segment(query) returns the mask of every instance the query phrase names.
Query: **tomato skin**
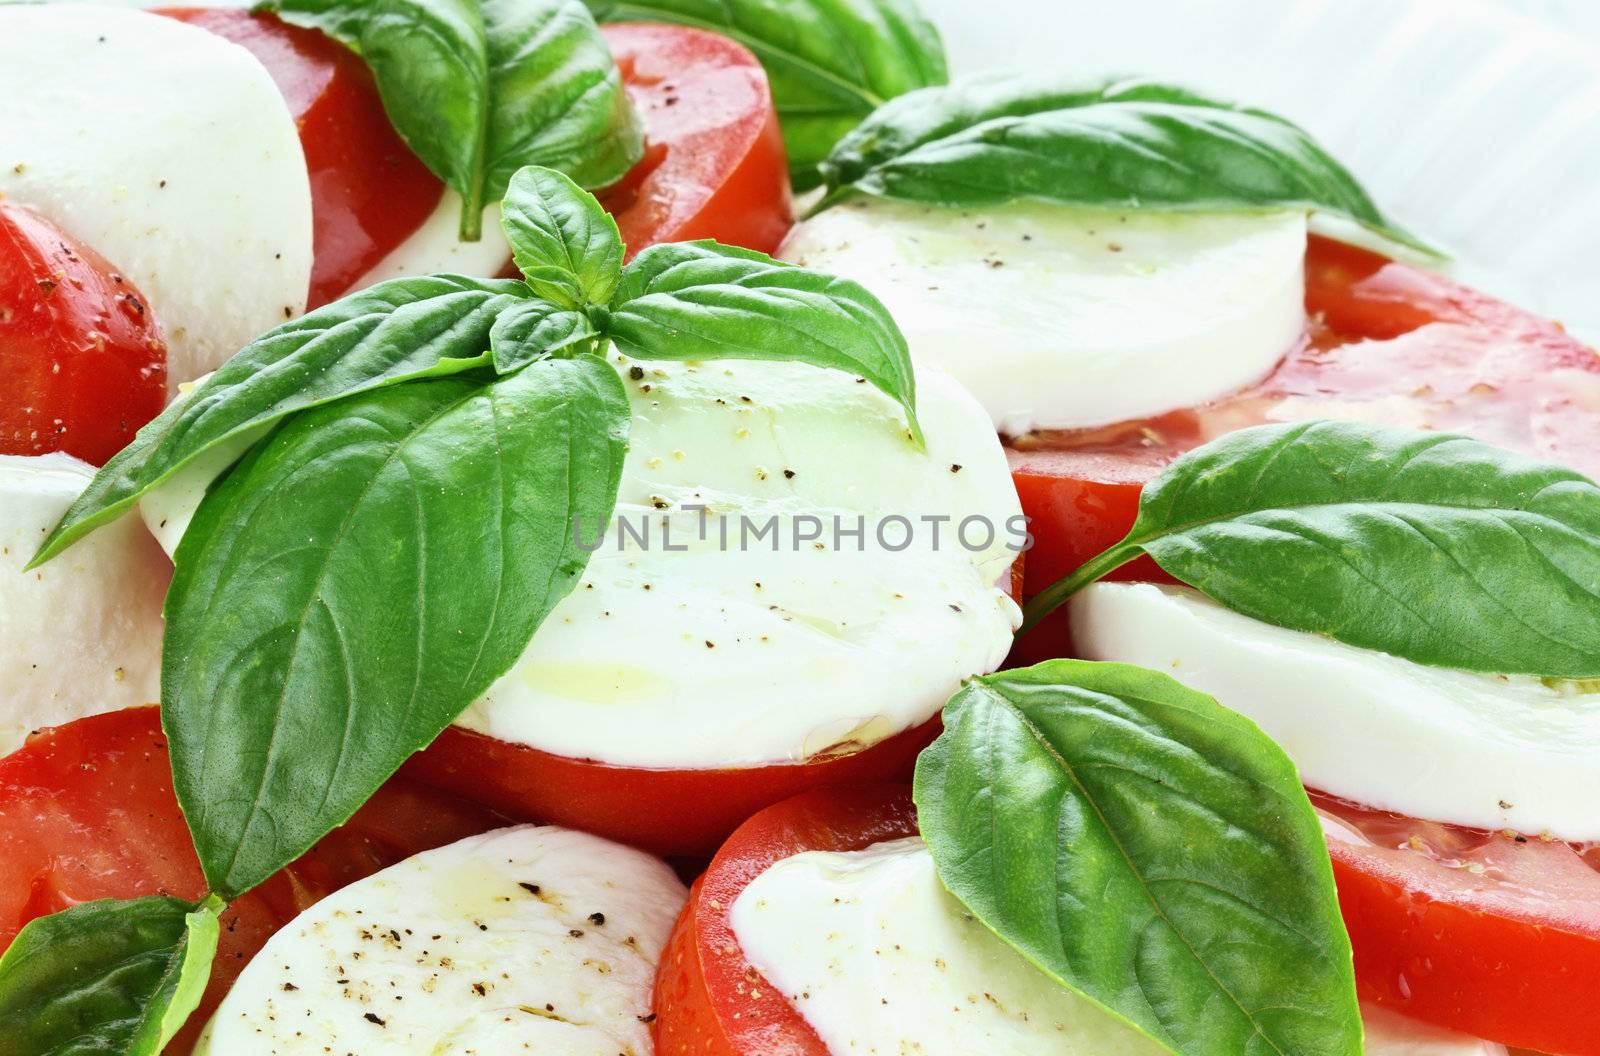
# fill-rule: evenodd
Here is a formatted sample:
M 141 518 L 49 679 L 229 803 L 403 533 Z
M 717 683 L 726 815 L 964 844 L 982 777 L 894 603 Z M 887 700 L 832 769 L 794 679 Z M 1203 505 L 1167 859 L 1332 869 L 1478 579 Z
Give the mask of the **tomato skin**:
M 1350 805 L 1323 795 L 1312 797 L 1333 835 L 1329 842 L 1342 910 L 1354 949 L 1360 996 L 1410 1016 L 1509 1045 L 1572 1056 L 1598 1056 L 1600 1041 L 1593 1028 L 1593 999 L 1600 982 L 1600 849 L 1582 849 L 1560 842 L 1418 821 Z
M 600 195 L 601 203 L 615 216 L 630 259 L 642 249 L 663 242 L 710 239 L 767 253 L 774 252 L 794 221 L 786 155 L 764 70 L 749 50 L 721 35 L 681 26 L 650 23 L 612 23 L 601 26 L 646 134 L 646 155 L 624 179 Z
M 30 209 L 0 202 L 0 454 L 37 455 L 60 450 L 99 466 L 129 442 L 137 430 L 160 412 L 166 400 L 166 353 L 157 322 L 142 294 L 110 263 Z
M 158 12 L 205 29 L 249 50 L 263 64 L 283 95 L 298 128 L 310 182 L 313 211 L 313 267 L 307 309 L 334 301 L 412 234 L 437 207 L 444 187 L 409 149 L 390 124 L 369 69 L 355 53 L 324 33 L 285 23 L 273 15 L 226 8 L 170 8 Z
M 188 900 L 201 898 L 207 888 L 172 790 L 170 766 L 157 708 L 151 706 L 98 715 L 35 733 L 24 747 L 0 760 L 0 952 L 29 920 L 88 900 L 164 894 Z M 232 903 L 223 915 L 221 937 L 212 977 L 199 1010 L 168 1049 L 185 1053 L 244 965 L 278 928 L 325 895 L 409 856 L 505 824 L 496 814 L 403 781 L 390 781 L 344 826 L 333 831 L 302 857 Z
M 747 817 L 768 806 L 817 786 L 909 779 L 918 753 L 937 736 L 941 726 L 937 717 L 859 751 L 800 762 L 739 769 L 658 769 L 620 766 L 556 755 L 456 727 L 449 728 L 429 748 L 411 758 L 402 769 L 402 776 L 484 804 L 516 819 L 577 828 L 659 854 L 690 856 L 710 854 Z
M 667 1056 L 830 1056 L 820 1038 L 783 996 L 743 956 L 729 921 L 730 907 L 744 888 L 773 863 L 806 850 L 853 851 L 884 841 L 918 834 L 908 785 L 875 785 L 815 790 L 771 806 L 751 817 L 732 834 L 695 885 L 670 937 L 656 980 L 653 1032 L 658 1054 Z

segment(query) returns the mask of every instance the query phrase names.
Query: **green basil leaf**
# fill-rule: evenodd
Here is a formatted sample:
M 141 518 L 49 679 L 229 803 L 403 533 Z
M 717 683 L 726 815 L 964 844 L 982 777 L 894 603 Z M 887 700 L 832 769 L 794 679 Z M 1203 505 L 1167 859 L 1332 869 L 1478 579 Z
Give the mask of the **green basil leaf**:
M 559 308 L 544 301 L 528 300 L 519 303 L 506 310 L 496 322 L 490 336 L 491 353 L 496 370 L 505 375 L 539 359 L 554 355 L 568 357 L 585 353 L 598 353 L 603 339 L 595 330 L 588 316 L 580 310 Z
M 503 208 L 502 225 L 515 262 L 535 295 L 563 308 L 581 308 L 591 304 L 606 304 L 618 284 L 625 250 L 616 222 L 592 197 L 568 177 L 551 169 L 529 166 L 513 175 Z
M 1289 758 L 1251 722 L 1161 674 L 1126 665 L 1063 660 L 975 679 L 953 697 L 944 710 L 944 733 L 919 757 L 914 784 L 919 823 L 943 884 L 987 926 L 1041 969 L 1182 1056 L 1231 1056 L 1254 1051 L 1299 1056 L 1360 1056 L 1362 1036 L 1351 958 L 1322 831 Z
M 573 539 L 573 519 L 606 524 L 615 500 L 630 418 L 628 401 L 613 369 L 597 357 L 544 360 L 486 385 L 452 377 L 396 386 L 296 415 L 209 491 L 179 547 L 167 602 L 162 677 L 162 720 L 170 742 L 176 790 L 210 887 L 225 894 L 248 891 L 350 816 L 407 757 L 427 744 L 516 661 L 551 608 L 575 586 L 589 556 Z
M 143 494 L 204 453 L 231 446 L 216 469 L 222 470 L 271 424 L 295 412 L 399 382 L 463 371 L 486 364 L 492 325 L 501 311 L 527 295 L 522 282 L 434 276 L 386 281 L 280 325 L 245 347 L 186 397 L 175 402 L 137 434 L 134 441 L 105 464 L 42 543 L 31 564 L 47 561 L 79 538 L 127 510 Z
M 619 351 L 633 358 L 687 360 L 734 359 L 791 361 L 845 371 L 860 376 L 900 403 L 905 410 L 911 435 L 919 445 L 923 438 L 915 413 L 915 381 L 905 339 L 884 305 L 858 283 L 778 262 L 762 254 L 706 242 L 659 245 L 642 251 L 626 268 L 611 305 L 607 332 Z
M 1325 211 L 1351 220 L 1395 243 L 1436 257 L 1440 254 L 1383 214 L 1355 178 L 1304 131 L 1279 116 L 1206 98 L 1181 88 L 1144 81 L 1116 80 L 1086 85 L 1035 76 L 992 75 L 910 93 L 886 105 L 842 141 L 821 168 L 830 193 L 823 207 L 854 192 L 955 207 L 980 207 L 1023 199 L 1105 208 L 1143 208 L 1178 211 L 1295 208 Z
M 218 939 L 218 917 L 224 906 L 214 895 L 197 905 L 154 895 L 130 901 L 103 900 L 83 903 L 28 923 L 0 958 L 0 1056 L 81 1056 L 111 1052 L 127 1056 L 156 1056 L 198 1005 L 207 982 Z
M 670 21 L 716 32 L 742 43 L 763 63 L 780 120 L 795 187 L 803 190 L 818 183 L 817 166 L 836 142 L 883 102 L 914 89 L 945 83 L 948 77 L 943 46 L 937 31 L 912 0 L 787 0 L 780 4 L 764 0 L 589 0 L 589 5 L 603 21 Z
M 501 198 L 512 174 L 524 164 L 547 163 L 569 172 L 585 185 L 600 186 L 620 178 L 642 154 L 642 136 L 609 53 L 589 12 L 579 0 L 267 0 L 257 8 L 273 11 L 289 22 L 321 30 L 355 50 L 371 68 L 386 111 L 397 132 L 432 172 L 463 199 L 461 238 L 478 240 L 484 206 Z
M 1575 471 L 1520 456 L 1465 437 L 1385 428 L 1354 422 L 1315 422 L 1255 427 L 1232 433 L 1181 457 L 1144 489 L 1136 522 L 1125 539 L 1040 595 L 1030 604 L 1026 630 L 1079 588 L 1143 553 L 1172 575 L 1246 616 L 1431 665 L 1493 673 L 1580 679 L 1600 676 L 1600 487 Z

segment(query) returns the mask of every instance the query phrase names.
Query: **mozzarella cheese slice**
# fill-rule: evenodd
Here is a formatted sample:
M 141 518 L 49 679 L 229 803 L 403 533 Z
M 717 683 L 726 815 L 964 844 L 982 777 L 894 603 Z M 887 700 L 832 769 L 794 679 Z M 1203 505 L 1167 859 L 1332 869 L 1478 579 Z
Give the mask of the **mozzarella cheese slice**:
M 30 731 L 87 716 L 158 701 L 163 599 L 172 568 L 137 518 L 124 518 L 103 527 L 36 571 L 22 571 L 42 540 L 93 476 L 94 468 L 63 453 L 34 457 L 0 455 L 0 756 L 17 748 Z
M 466 727 L 555 753 L 625 765 L 664 767 L 745 766 L 799 760 L 833 747 L 865 746 L 931 718 L 967 676 L 992 670 L 1008 652 L 1019 611 L 1002 588 L 1019 540 L 1021 510 L 998 442 L 981 408 L 953 382 L 933 370 L 919 373 L 918 405 L 928 450 L 913 447 L 893 401 L 844 373 L 774 363 L 630 364 L 617 359 L 634 413 L 616 520 L 578 588 L 555 608 L 518 664 L 459 720 Z
M 847 853 L 807 852 L 776 862 L 747 886 L 730 908 L 730 922 L 744 955 L 814 1029 L 831 1053 L 916 1053 L 920 1056 L 970 1056 L 981 1052 L 1018 1056 L 1161 1056 L 1166 1050 L 1088 1001 L 1054 982 L 976 920 L 939 884 L 927 846 L 914 836 Z M 1381 1010 L 1365 1009 L 1368 1056 L 1504 1056 L 1504 1048 L 1413 1023 Z
M 1021 614 L 1005 589 L 1016 548 L 1023 545 L 1024 521 L 1003 453 L 982 408 L 946 375 L 928 368 L 918 373 L 918 408 L 928 447 L 920 452 L 907 438 L 903 416 L 893 401 L 847 374 L 791 364 L 723 361 L 702 364 L 636 363 L 612 356 L 630 398 L 633 419 L 614 523 L 601 538 L 595 525 L 575 526 L 581 544 L 596 548 L 580 586 L 553 610 L 518 663 L 459 719 L 463 727 L 570 757 L 649 767 L 728 767 L 794 761 L 834 748 L 864 747 L 931 718 L 966 677 L 992 670 L 1004 659 Z M 224 452 L 215 464 L 197 462 L 141 502 L 143 515 L 171 553 L 212 475 L 234 456 Z
M 498 203 L 491 204 L 483 211 L 482 236 L 477 242 L 463 242 L 458 236 L 463 200 L 451 190 L 445 190 L 437 207 L 424 223 L 352 286 L 351 291 L 362 289 L 377 282 L 406 276 L 445 273 L 479 277 L 495 277 L 505 272 L 511 262 L 511 251 L 500 227 L 500 209 Z
M 782 258 L 862 282 L 883 301 L 899 321 L 915 357 L 948 370 L 978 397 L 999 430 L 1007 435 L 1105 424 L 1197 405 L 1263 378 L 1302 334 L 1306 219 L 1299 213 L 1173 214 L 1093 211 L 1027 201 L 971 212 L 888 200 L 857 199 L 829 209 L 795 227 L 779 254 Z
M 1073 599 L 1070 609 L 1073 638 L 1079 654 L 1089 659 L 1122 661 L 1160 670 L 1254 720 L 1291 755 L 1307 785 L 1359 803 L 1412 816 L 1489 829 L 1509 829 L 1578 841 L 1600 839 L 1600 767 L 1600 694 L 1590 685 L 1439 669 L 1264 623 L 1227 610 L 1187 587 L 1105 583 L 1092 586 Z
M 547 827 L 523 826 L 491 832 L 413 857 L 343 889 L 313 906 L 272 937 L 241 974 L 205 1029 L 195 1056 L 322 1056 L 327 1053 L 396 1056 L 537 1053 L 541 1056 L 647 1056 L 653 1050 L 648 1025 L 655 968 L 686 891 L 669 868 L 657 859 L 586 834 Z
M 307 173 L 293 119 L 267 72 L 249 52 L 204 30 L 146 12 L 86 6 L 0 5 L 0 10 L 0 197 L 33 207 L 113 262 L 147 295 L 167 343 L 169 383 L 175 385 L 212 369 L 265 329 L 304 310 L 312 259 L 311 200 Z

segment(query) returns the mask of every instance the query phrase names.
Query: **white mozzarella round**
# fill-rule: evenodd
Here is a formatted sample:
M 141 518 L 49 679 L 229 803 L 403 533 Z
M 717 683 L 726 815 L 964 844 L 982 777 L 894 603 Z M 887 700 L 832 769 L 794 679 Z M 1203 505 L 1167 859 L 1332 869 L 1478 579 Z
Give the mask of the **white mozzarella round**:
M 379 281 L 408 276 L 445 273 L 481 277 L 494 277 L 502 274 L 511 263 L 511 251 L 500 227 L 500 209 L 497 202 L 485 208 L 482 220 L 482 237 L 476 242 L 462 242 L 458 236 L 462 207 L 461 197 L 446 189 L 438 205 L 422 225 L 351 286 L 351 291 L 362 289 Z
M 0 755 L 16 749 L 31 730 L 87 716 L 158 702 L 162 628 L 161 610 L 172 567 L 136 517 L 110 523 L 36 570 L 22 571 L 43 539 L 94 474 L 91 466 L 62 453 L 42 456 L 0 456 L 0 688 Z
M 1600 693 L 1593 685 L 1471 673 L 1425 666 L 1382 653 L 1345 645 L 1321 636 L 1280 628 L 1229 611 L 1187 587 L 1103 583 L 1088 588 L 1070 602 L 1072 633 L 1079 654 L 1089 659 L 1121 661 L 1161 670 L 1257 722 L 1295 761 L 1307 785 L 1356 802 L 1421 818 L 1491 829 L 1509 829 L 1578 841 L 1600 839 L 1600 766 Z
M 1306 217 L 1299 213 L 1176 214 L 1096 211 L 1032 202 L 968 211 L 877 199 L 855 199 L 796 225 L 779 254 L 785 259 L 856 280 L 880 297 L 902 326 L 914 357 L 949 371 L 976 395 L 1003 434 L 1094 426 L 1194 406 L 1252 383 L 1267 374 L 1303 333 Z
M 213 369 L 260 332 L 304 310 L 312 262 L 312 225 L 309 181 L 294 121 L 268 73 L 248 51 L 202 29 L 146 12 L 77 5 L 0 5 L 0 195 L 34 208 L 107 258 L 145 293 L 166 341 L 171 386 Z
M 541 1056 L 647 1056 L 653 1050 L 648 1025 L 655 968 L 687 891 L 659 859 L 582 833 L 548 827 L 522 826 L 487 833 L 421 854 L 340 890 L 308 909 L 272 937 L 241 974 L 202 1034 L 195 1056 L 313 1056 L 350 1052 L 370 1056 L 537 1053 Z
M 918 406 L 928 448 L 915 449 L 892 400 L 845 374 L 786 364 L 723 362 L 637 366 L 618 360 L 634 414 L 615 522 L 577 589 L 555 608 L 518 664 L 460 719 L 465 727 L 551 752 L 623 765 L 666 767 L 746 766 L 803 759 L 829 749 L 868 745 L 931 718 L 966 677 L 996 668 L 1008 651 L 1019 611 L 1004 589 L 1021 531 L 1021 510 L 1002 451 L 982 409 L 950 379 L 931 369 L 919 373 Z M 908 548 L 896 549 L 907 536 L 895 516 L 915 522 Z M 582 539 L 592 544 L 595 526 L 581 526 Z M 636 541 L 648 529 L 649 549 Z
M 732 904 L 729 918 L 744 956 L 808 1022 L 831 1053 L 916 1053 L 920 1056 L 969 1056 L 976 1053 L 1004 1053 L 1008 1056 L 1157 1056 L 1166 1050 L 1085 999 L 1058 985 L 975 919 L 939 882 L 927 846 L 914 837 L 877 844 L 857 852 L 806 852 L 776 862 L 751 882 Z M 1382 1010 L 1364 1007 L 1367 1056 L 1504 1056 L 1504 1048 L 1432 1028 Z

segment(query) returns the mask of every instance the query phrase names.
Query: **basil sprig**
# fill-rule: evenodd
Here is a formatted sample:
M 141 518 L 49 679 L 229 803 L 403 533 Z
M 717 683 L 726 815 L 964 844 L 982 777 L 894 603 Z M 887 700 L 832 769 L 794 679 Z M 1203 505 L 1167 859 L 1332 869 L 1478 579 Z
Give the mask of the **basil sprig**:
M 217 945 L 222 902 L 213 895 L 196 905 L 154 895 L 127 901 L 105 900 L 89 902 L 28 922 L 0 958 L 0 1052 L 17 1056 L 76 1056 L 91 1053 L 149 1056 L 158 1055 L 197 1006 L 204 990 Z
M 478 240 L 484 206 L 501 198 L 512 175 L 527 163 L 561 168 L 587 187 L 607 186 L 624 175 L 643 154 L 642 133 L 605 42 L 582 0 L 268 0 L 258 6 L 292 23 L 321 30 L 358 52 L 371 69 L 391 123 L 424 164 L 462 199 L 461 238 Z
M 636 359 L 780 359 L 847 371 L 878 386 L 904 409 L 909 434 L 919 438 L 906 344 L 884 307 L 858 286 L 709 242 L 649 249 L 626 268 L 615 224 L 571 178 L 531 167 L 511 179 L 502 226 L 528 282 L 469 280 L 447 276 L 399 280 L 358 293 L 265 334 L 145 430 L 99 473 L 35 556 L 44 561 L 198 458 L 218 473 L 182 539 L 165 610 L 162 705 L 177 791 L 210 888 L 231 899 L 261 882 L 350 815 L 410 754 L 423 747 L 516 661 L 549 611 L 577 582 L 588 556 L 573 540 L 573 520 L 604 524 L 612 515 L 631 415 L 617 369 L 600 354 L 614 341 Z
M 1353 422 L 1318 421 L 1242 429 L 1186 454 L 1144 488 L 1136 522 L 1126 538 L 1041 593 L 1028 606 L 1024 632 L 1078 590 L 1144 553 L 1165 570 L 1233 610 L 1263 621 L 1437 666 L 1493 673 L 1583 679 L 1600 675 L 1600 487 L 1576 471 L 1520 456 L 1461 436 L 1386 428 Z
M 781 125 L 795 189 L 805 190 L 819 183 L 818 167 L 836 142 L 885 101 L 912 90 L 947 83 L 945 52 L 937 30 L 912 0 L 728 0 L 586 0 L 597 17 L 605 21 L 657 21 L 677 23 L 722 34 L 740 42 L 760 60 L 766 72 Z
M 1349 941 L 1341 921 L 1322 831 L 1291 762 L 1253 723 L 1161 674 L 1126 665 L 1060 660 L 973 679 L 944 708 L 944 732 L 918 759 L 914 786 L 919 824 L 942 882 L 977 918 L 1042 970 L 1181 1056 L 1228 1056 L 1259 1051 L 1298 1056 L 1359 1056 L 1362 1038 Z
M 822 208 L 850 195 L 863 194 L 956 207 L 985 207 L 1025 199 L 1088 207 L 1179 211 L 1290 208 L 1320 210 L 1349 219 L 1392 242 L 1431 256 L 1438 253 L 1381 212 L 1355 178 L 1300 128 L 1277 115 L 1213 100 L 1178 87 L 1139 80 L 1115 80 L 1086 84 L 1039 76 L 987 75 L 909 93 L 884 105 L 838 144 L 821 167 L 828 194 Z

